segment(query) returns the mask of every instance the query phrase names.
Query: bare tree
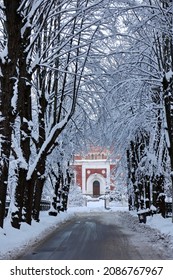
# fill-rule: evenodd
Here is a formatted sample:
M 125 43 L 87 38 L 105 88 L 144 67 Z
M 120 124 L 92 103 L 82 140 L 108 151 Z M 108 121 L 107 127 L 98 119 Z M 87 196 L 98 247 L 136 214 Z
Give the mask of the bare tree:
M 3 224 L 5 205 L 5 201 L 9 169 L 10 155 L 13 159 L 15 169 L 16 185 L 14 205 L 12 212 L 12 226 L 19 228 L 22 221 L 26 221 L 30 225 L 32 218 L 32 211 L 35 219 L 39 221 L 39 204 L 44 184 L 47 158 L 58 144 L 57 139 L 70 121 L 75 112 L 78 105 L 79 95 L 86 65 L 94 39 L 100 25 L 101 18 L 97 12 L 97 8 L 103 8 L 102 1 L 84 1 L 72 0 L 66 1 L 62 0 L 52 1 L 43 0 L 38 2 L 37 0 L 31 1 L 14 1 L 12 3 L 4 0 L 4 6 L 1 10 L 3 26 L 3 32 L 1 62 L 2 75 L 1 79 L 2 99 L 1 104 L 2 110 L 2 135 L 6 141 L 1 141 L 3 163 L 1 175 L 2 177 L 1 181 L 6 185 L 1 190 L 0 198 L 2 202 L 1 206 L 1 227 Z M 7 97 L 8 102 L 4 102 Z M 7 90 L 10 94 L 6 94 Z

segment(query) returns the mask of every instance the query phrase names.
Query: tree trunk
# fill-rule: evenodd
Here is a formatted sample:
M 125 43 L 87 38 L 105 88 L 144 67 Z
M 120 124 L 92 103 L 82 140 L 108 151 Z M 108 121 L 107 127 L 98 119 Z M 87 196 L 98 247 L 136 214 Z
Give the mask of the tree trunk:
M 26 52 L 26 48 L 30 42 L 31 31 L 30 27 L 26 27 L 24 34 L 21 34 L 22 27 L 25 25 L 25 21 L 21 15 L 17 12 L 19 19 L 19 29 L 20 35 L 18 49 L 18 59 L 17 63 L 16 68 L 18 68 L 18 94 L 17 107 L 18 117 L 20 117 L 20 138 L 19 145 L 22 152 L 23 158 L 25 162 L 25 166 L 23 166 L 23 162 L 19 162 L 18 169 L 18 184 L 16 188 L 16 200 L 15 205 L 19 209 L 12 214 L 12 225 L 20 229 L 20 222 L 26 220 L 30 225 L 30 218 L 27 219 L 28 216 L 27 211 L 30 211 L 31 204 L 30 200 L 32 195 L 31 192 L 32 186 L 30 186 L 26 179 L 29 161 L 31 153 L 30 149 L 31 129 L 32 114 L 31 109 L 31 85 L 32 75 L 28 72 L 29 66 L 27 60 L 28 53 Z M 13 221 L 14 217 L 16 221 Z
M 60 163 L 58 163 L 58 174 L 55 173 L 53 169 L 52 171 L 52 175 L 55 177 L 56 181 L 54 189 L 54 195 L 52 203 L 52 205 L 54 209 L 54 210 L 49 212 L 49 215 L 56 215 L 61 209 L 61 190 L 60 188 L 62 184 L 63 179 L 63 175 L 61 170 Z
M 172 28 L 168 30 L 168 34 L 167 32 L 163 32 L 162 37 L 163 59 L 163 67 L 164 75 L 162 83 L 163 87 L 164 109 L 165 107 L 165 118 L 167 122 L 166 133 L 169 139 L 169 144 L 167 140 L 167 145 L 169 153 L 171 168 L 172 193 L 173 194 L 173 76 L 168 78 L 166 74 L 171 71 L 172 73 L 173 71 L 173 43 L 172 26 L 173 22 L 171 10 L 169 14 L 167 14 L 168 19 L 167 20 L 171 22 L 170 28 Z M 173 4 L 172 5 L 172 0 L 170 0 L 162 2 L 162 6 L 165 10 L 170 9 Z M 172 223 L 173 221 L 173 196 L 172 197 Z
M 3 140 L 1 144 L 1 149 L 0 186 L 1 184 L 0 193 L 0 226 L 3 227 L 3 222 L 5 211 L 5 204 L 7 187 L 9 166 L 9 161 L 11 149 L 11 138 L 13 129 L 13 125 L 15 120 L 15 107 L 12 103 L 12 99 L 15 93 L 14 92 L 17 76 L 17 65 L 19 54 L 20 45 L 21 19 L 19 14 L 17 11 L 21 1 L 17 0 L 10 1 L 4 0 L 4 15 L 6 19 L 5 23 L 7 36 L 7 41 L 6 45 L 7 53 L 3 60 L 1 59 L 0 63 L 2 74 L 0 78 L 1 80 L 0 108 L 3 120 L 1 121 L 0 130 Z

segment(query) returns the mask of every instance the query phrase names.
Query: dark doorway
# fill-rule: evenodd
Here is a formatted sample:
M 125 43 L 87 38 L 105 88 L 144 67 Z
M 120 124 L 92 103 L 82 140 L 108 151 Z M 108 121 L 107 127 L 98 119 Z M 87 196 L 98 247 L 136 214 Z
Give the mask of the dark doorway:
M 99 181 L 94 181 L 93 184 L 93 196 L 99 196 L 100 194 L 100 185 Z

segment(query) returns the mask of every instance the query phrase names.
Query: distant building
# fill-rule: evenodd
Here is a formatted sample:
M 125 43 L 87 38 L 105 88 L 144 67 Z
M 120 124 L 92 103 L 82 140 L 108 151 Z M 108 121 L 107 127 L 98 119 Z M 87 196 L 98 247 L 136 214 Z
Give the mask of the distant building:
M 110 153 L 107 149 L 103 149 L 99 147 L 95 147 L 90 149 L 90 150 L 86 155 L 78 154 L 75 155 L 73 164 L 74 174 L 75 178 L 74 179 L 76 184 L 81 187 L 82 191 L 83 194 L 90 195 L 94 197 L 96 197 L 105 194 L 106 189 L 107 190 L 114 190 L 115 188 L 115 182 L 113 178 L 112 177 L 113 170 L 115 170 L 116 164 L 111 160 Z

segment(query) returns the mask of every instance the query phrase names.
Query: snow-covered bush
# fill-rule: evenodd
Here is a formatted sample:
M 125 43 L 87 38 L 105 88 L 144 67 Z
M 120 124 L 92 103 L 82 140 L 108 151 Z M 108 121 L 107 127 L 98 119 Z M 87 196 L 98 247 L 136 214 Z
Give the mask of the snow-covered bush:
M 68 206 L 70 207 L 79 206 L 83 206 L 84 204 L 84 198 L 82 194 L 81 188 L 79 186 L 73 185 L 69 187 L 71 188 L 70 189 L 68 199 Z

